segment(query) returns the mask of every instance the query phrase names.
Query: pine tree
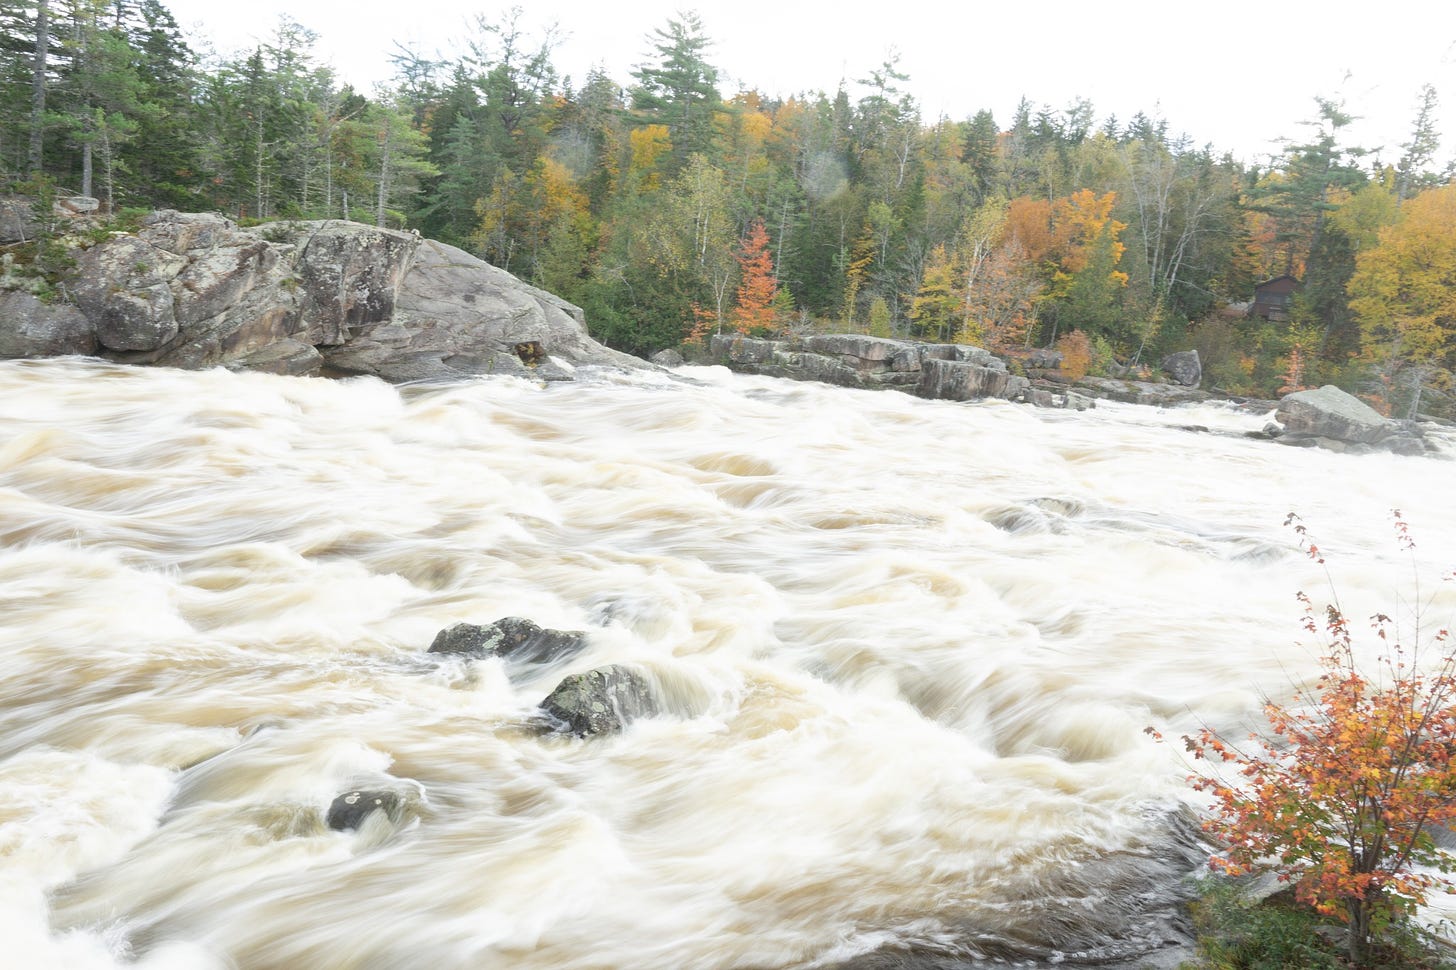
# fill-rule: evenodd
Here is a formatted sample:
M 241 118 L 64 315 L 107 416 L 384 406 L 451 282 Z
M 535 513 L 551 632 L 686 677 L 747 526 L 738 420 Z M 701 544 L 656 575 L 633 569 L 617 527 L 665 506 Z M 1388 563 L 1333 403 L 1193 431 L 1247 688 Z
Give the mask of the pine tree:
M 670 20 L 666 26 L 653 32 L 647 39 L 659 58 L 658 63 L 641 65 L 633 73 L 639 84 L 632 92 L 632 107 L 649 118 L 667 125 L 671 139 L 674 171 L 686 165 L 691 156 L 714 157 L 714 117 L 723 111 L 722 99 L 717 87 L 719 72 L 705 57 L 712 44 L 697 13 L 688 12 Z

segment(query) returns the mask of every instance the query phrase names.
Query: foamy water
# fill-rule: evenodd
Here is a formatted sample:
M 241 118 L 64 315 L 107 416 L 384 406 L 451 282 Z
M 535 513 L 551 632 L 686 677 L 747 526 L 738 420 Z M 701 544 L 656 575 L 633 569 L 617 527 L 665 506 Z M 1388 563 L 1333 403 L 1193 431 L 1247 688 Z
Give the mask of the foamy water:
M 124 368 L 87 361 L 0 362 L 0 937 L 15 967 L 192 970 L 832 967 L 892 954 L 938 966 L 985 957 L 1038 963 L 1136 957 L 1177 939 L 1178 880 L 1197 862 L 1178 810 L 1188 797 L 1178 746 L 1153 743 L 1145 725 L 1173 736 L 1204 723 L 1232 728 L 1315 670 L 1293 594 L 1336 589 L 1351 616 L 1391 608 L 1419 574 L 1432 611 L 1452 612 L 1452 590 L 1433 581 L 1456 557 L 1452 463 L 1431 458 L 1337 455 L 1245 439 L 1266 417 L 1215 407 L 1169 411 L 1106 404 L 1081 416 L 1000 403 L 960 405 L 684 368 L 678 376 L 597 374 L 546 388 L 509 379 L 430 387 Z M 597 740 L 537 736 L 525 723 L 560 676 L 609 663 L 636 664 L 654 680 L 669 712 Z M 438 629 L 511 615 L 590 635 L 587 652 L 546 672 L 425 655 Z M 359 786 L 395 789 L 409 804 L 406 823 L 330 832 L 322 817 L 334 795 Z M 1301 555 L 1283 518 L 1297 510 L 1328 553 L 1331 577 Z M 1409 520 L 1419 543 L 1413 562 L 1392 541 L 1391 508 Z

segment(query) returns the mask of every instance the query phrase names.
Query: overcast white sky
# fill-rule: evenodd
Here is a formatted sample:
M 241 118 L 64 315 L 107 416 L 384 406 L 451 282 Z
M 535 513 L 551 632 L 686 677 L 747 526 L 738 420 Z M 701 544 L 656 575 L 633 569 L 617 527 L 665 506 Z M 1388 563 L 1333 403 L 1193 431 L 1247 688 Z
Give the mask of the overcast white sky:
M 988 107 L 1004 128 L 1021 96 L 1060 109 L 1079 96 L 1093 101 L 1099 122 L 1111 113 L 1124 120 L 1139 110 L 1166 118 L 1171 129 L 1255 163 L 1278 149 L 1275 138 L 1304 136 L 1300 121 L 1316 116 L 1315 95 L 1342 99 L 1361 120 L 1350 138 L 1394 162 L 1409 137 L 1422 84 L 1434 84 L 1441 101 L 1441 161 L 1456 157 L 1456 0 L 1411 0 L 1374 6 L 1345 0 L 1262 2 L 1215 0 L 1196 4 L 1169 0 L 994 2 L 943 0 L 854 0 L 831 4 L 768 0 L 696 4 L 671 0 L 530 0 L 520 21 L 533 36 L 554 22 L 566 35 L 554 60 L 559 70 L 579 81 L 594 63 L 625 86 L 635 65 L 649 59 L 647 35 L 683 10 L 697 10 L 714 45 L 708 59 L 724 73 L 723 94 L 753 86 L 769 96 L 834 89 L 845 79 L 852 99 L 862 92 L 853 84 L 895 52 L 928 121 L 943 113 L 957 120 Z M 322 35 L 315 53 L 361 90 L 389 77 L 388 56 L 398 41 L 424 53 L 457 54 L 478 13 L 495 23 L 514 3 L 487 5 L 467 0 L 163 0 L 190 37 L 206 36 L 225 55 L 270 37 L 282 13 Z

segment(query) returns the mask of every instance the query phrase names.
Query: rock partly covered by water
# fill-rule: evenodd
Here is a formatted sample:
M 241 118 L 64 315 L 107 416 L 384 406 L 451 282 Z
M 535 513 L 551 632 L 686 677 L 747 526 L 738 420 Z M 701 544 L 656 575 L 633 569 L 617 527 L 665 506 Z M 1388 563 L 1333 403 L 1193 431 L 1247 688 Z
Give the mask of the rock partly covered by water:
M 1306 446 L 1315 445 L 1345 452 L 1390 451 L 1401 454 L 1424 454 L 1425 448 L 1421 432 L 1415 425 L 1386 418 L 1364 402 L 1331 384 L 1318 388 L 1291 393 L 1280 400 L 1275 416 L 1283 432 L 1276 437 L 1281 443 Z
M 505 374 L 564 380 L 581 363 L 643 368 L 643 362 L 600 346 L 586 335 L 582 310 L 460 250 L 407 233 L 340 221 L 277 222 L 245 230 L 221 215 L 162 211 L 151 214 L 136 233 L 119 233 L 77 250 L 75 271 L 58 287 L 72 302 L 46 304 L 9 292 L 0 319 L 0 355 L 15 357 L 91 354 L 121 362 L 158 364 L 192 369 L 215 366 L 293 374 L 370 374 L 395 382 Z
M 542 628 L 531 620 L 519 617 L 506 617 L 484 626 L 462 622 L 439 632 L 429 648 L 429 653 L 480 658 L 493 656 L 519 663 L 544 664 L 566 659 L 579 653 L 586 646 L 586 634 L 579 631 L 564 631 Z
M 623 665 L 610 665 L 564 678 L 540 705 L 553 730 L 582 737 L 616 733 L 633 720 L 658 714 L 660 705 L 647 677 L 637 669 Z
M 404 801 L 398 793 L 385 789 L 375 790 L 353 790 L 340 795 L 333 800 L 326 814 L 326 824 L 334 831 L 358 830 L 370 815 L 381 811 L 391 823 L 397 824 L 403 815 Z

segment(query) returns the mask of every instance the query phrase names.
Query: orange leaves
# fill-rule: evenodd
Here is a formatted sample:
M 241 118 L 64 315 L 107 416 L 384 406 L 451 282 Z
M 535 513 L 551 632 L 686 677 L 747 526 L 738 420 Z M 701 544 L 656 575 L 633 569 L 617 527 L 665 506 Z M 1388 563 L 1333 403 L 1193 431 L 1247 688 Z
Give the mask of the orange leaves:
M 1056 350 L 1062 354 L 1060 373 L 1070 380 L 1075 381 L 1086 375 L 1090 366 L 1092 352 L 1090 339 L 1084 331 L 1074 330 L 1061 335 L 1056 342 Z
M 1110 217 L 1117 193 L 1109 192 L 1099 196 L 1087 188 L 1053 201 L 1023 197 L 1012 200 L 1007 207 L 1005 234 L 1020 246 L 1028 260 L 1039 265 L 1047 265 L 1056 272 L 1070 276 L 1087 268 L 1094 246 L 1105 233 L 1112 237 L 1112 264 L 1119 262 L 1126 246 L 1116 238 L 1127 225 Z M 1119 274 L 1125 283 L 1126 274 Z
M 777 285 L 767 231 L 762 220 L 757 218 L 751 225 L 746 236 L 741 240 L 740 249 L 736 256 L 741 272 L 732 319 L 735 328 L 741 333 L 762 333 L 772 329 L 776 318 L 775 299 L 777 295 Z
M 1368 933 L 1372 916 L 1384 918 L 1424 902 L 1430 890 L 1446 883 L 1426 870 L 1451 871 L 1456 865 L 1433 845 L 1428 830 L 1456 819 L 1456 659 L 1442 648 L 1434 665 L 1419 667 L 1394 635 L 1391 618 L 1379 612 L 1370 619 L 1382 648 L 1379 677 L 1370 678 L 1357 668 L 1348 621 L 1335 605 L 1324 607 L 1325 669 L 1313 687 L 1297 689 L 1295 704 L 1265 706 L 1268 730 L 1240 748 L 1208 728 L 1184 740 L 1193 757 L 1211 764 L 1208 773 L 1190 777 L 1193 787 L 1210 795 L 1214 809 L 1204 828 L 1224 845 L 1212 867 L 1230 874 L 1266 869 L 1296 883 L 1299 897 L 1324 912 L 1349 918 L 1352 934 Z M 1322 563 L 1321 553 L 1293 512 L 1288 518 L 1308 556 Z M 1301 592 L 1306 630 L 1318 631 L 1313 603 Z M 1396 512 L 1397 538 L 1404 550 L 1411 547 L 1408 527 Z M 1217 764 L 1233 764 L 1241 781 L 1232 784 L 1217 773 Z M 1433 640 L 1443 648 L 1448 640 L 1444 628 Z

